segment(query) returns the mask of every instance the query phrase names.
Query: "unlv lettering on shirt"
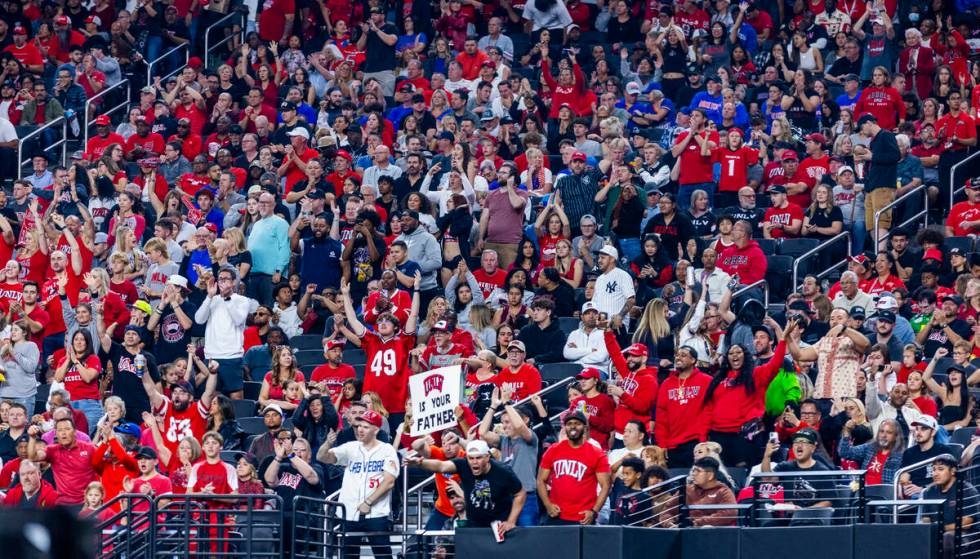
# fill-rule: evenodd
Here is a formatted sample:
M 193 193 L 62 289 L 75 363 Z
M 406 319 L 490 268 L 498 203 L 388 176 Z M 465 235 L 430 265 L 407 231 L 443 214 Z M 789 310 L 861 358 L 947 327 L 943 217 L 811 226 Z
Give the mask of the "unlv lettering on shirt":
M 743 255 L 735 254 L 737 255 L 730 255 L 724 259 L 724 263 L 726 267 L 738 268 L 748 263 L 748 257 Z
M 564 459 L 554 461 L 552 468 L 552 475 L 556 478 L 564 476 L 569 476 L 574 478 L 578 481 L 581 481 L 584 477 L 587 471 L 587 466 L 583 463 L 576 460 Z
M 668 399 L 680 401 L 683 403 L 690 399 L 696 398 L 700 392 L 700 386 L 689 386 L 687 387 L 680 387 L 668 390 Z

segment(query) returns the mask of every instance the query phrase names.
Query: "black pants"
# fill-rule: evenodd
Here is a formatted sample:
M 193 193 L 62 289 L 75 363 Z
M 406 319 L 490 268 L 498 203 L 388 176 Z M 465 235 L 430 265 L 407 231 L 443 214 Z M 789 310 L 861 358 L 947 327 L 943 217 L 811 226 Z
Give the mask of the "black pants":
M 668 468 L 690 468 L 693 464 L 693 453 L 694 447 L 700 442 L 696 440 L 691 440 L 668 450 Z
M 750 468 L 754 465 L 761 462 L 762 450 L 759 445 L 747 440 L 738 432 L 733 433 L 712 431 L 709 434 L 709 440 L 720 444 L 723 450 L 721 456 L 723 464 L 727 467 L 741 467 Z M 766 440 L 765 434 L 761 433 L 754 438 L 759 441 Z
M 553 518 L 549 516 L 545 515 L 544 525 L 555 526 L 576 526 L 581 524 L 577 521 L 572 521 L 566 520 L 559 518 Z
M 347 523 L 347 532 L 385 532 L 391 530 L 390 521 L 386 518 L 372 518 Z M 383 559 L 393 557 L 390 537 L 386 535 L 366 536 L 374 557 L 378 559 Z M 345 541 L 344 558 L 349 559 L 358 559 L 360 555 L 360 545 L 364 537 L 358 536 L 348 536 Z
M 248 276 L 246 291 L 246 295 L 264 305 L 271 305 L 273 302 L 273 290 L 272 275 L 263 273 L 251 272 Z

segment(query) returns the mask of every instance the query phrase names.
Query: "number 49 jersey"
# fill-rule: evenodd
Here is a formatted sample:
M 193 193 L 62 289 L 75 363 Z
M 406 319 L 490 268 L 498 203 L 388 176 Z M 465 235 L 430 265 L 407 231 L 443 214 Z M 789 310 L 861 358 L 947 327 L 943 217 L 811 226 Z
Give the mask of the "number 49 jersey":
M 363 390 L 376 392 L 380 397 L 385 408 L 391 413 L 404 413 L 406 400 L 408 396 L 408 379 L 412 372 L 409 363 L 409 353 L 415 346 L 416 336 L 402 332 L 387 340 L 382 340 L 375 332 L 366 332 L 361 341 L 361 347 L 365 352 L 367 362 L 364 377 Z

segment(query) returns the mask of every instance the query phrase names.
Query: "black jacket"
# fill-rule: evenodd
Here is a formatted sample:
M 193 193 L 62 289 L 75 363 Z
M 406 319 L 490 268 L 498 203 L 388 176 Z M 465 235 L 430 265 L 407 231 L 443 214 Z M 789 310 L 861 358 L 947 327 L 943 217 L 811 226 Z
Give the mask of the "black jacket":
M 311 398 L 301 400 L 292 417 L 294 427 L 301 430 L 305 439 L 309 442 L 311 450 L 315 455 L 317 451 L 326 440 L 327 434 L 332 430 L 337 431 L 339 424 L 339 416 L 328 395 L 319 397 L 323 407 L 323 413 L 318 421 L 313 418 L 309 408 L 309 402 Z
M 556 315 L 553 315 L 552 322 L 543 330 L 534 323 L 520 330 L 518 339 L 526 345 L 526 358 L 535 360 L 537 364 L 543 363 L 564 362 L 563 351 L 567 336 L 559 327 Z

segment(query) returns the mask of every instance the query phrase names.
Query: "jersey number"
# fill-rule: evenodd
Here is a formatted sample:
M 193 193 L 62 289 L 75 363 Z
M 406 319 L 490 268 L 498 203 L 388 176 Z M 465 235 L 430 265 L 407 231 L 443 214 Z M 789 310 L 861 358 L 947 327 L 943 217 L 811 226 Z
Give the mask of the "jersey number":
M 395 375 L 397 371 L 396 354 L 393 349 L 387 349 L 376 352 L 371 364 L 371 370 L 377 377 L 383 374 L 387 376 L 391 376 Z
M 728 168 L 729 166 L 728 174 L 732 177 L 735 173 L 735 161 L 733 160 L 728 160 Z

